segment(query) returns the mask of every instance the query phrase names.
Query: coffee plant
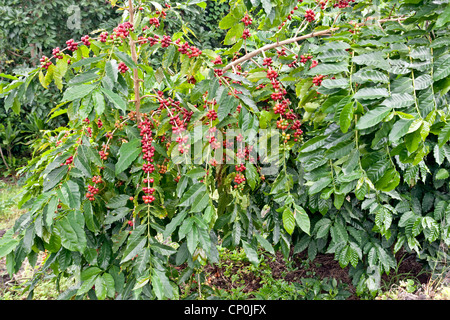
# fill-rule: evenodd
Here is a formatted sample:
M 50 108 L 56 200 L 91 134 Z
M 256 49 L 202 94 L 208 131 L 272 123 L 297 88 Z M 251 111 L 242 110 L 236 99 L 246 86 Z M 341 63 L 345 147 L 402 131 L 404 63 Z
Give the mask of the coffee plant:
M 28 210 L 0 240 L 0 257 L 6 256 L 7 270 L 13 275 L 26 257 L 34 265 L 39 252 L 47 253 L 42 267 L 29 286 L 30 297 L 41 276 L 50 270 L 59 278 L 73 276 L 77 284 L 62 294 L 62 299 L 178 299 L 180 285 L 207 263 L 218 263 L 218 247 L 243 248 L 248 260 L 257 267 L 262 249 L 270 253 L 281 251 L 287 260 L 291 254 L 306 251 L 311 261 L 319 253 L 332 253 L 343 269 L 347 267 L 359 294 L 377 291 L 376 278 L 396 267 L 396 253 L 409 252 L 429 263 L 450 244 L 450 220 L 449 173 L 450 168 L 449 65 L 448 35 L 449 7 L 445 1 L 431 0 L 381 1 L 345 1 L 229 0 L 230 10 L 217 26 L 226 32 L 221 48 L 204 49 L 187 41 L 189 33 L 165 34 L 161 24 L 170 12 L 181 19 L 186 6 L 206 6 L 202 1 L 181 3 L 130 0 L 110 2 L 124 10 L 124 20 L 114 28 L 67 41 L 67 47 L 42 57 L 40 67 L 15 80 L 16 100 L 36 80 L 45 87 L 56 86 L 64 95 L 52 111 L 54 116 L 65 114 L 71 119 L 67 127 L 59 127 L 36 142 L 39 147 L 35 157 L 21 170 L 27 177 L 19 205 Z M 148 66 L 150 57 L 163 51 L 163 62 L 157 67 Z

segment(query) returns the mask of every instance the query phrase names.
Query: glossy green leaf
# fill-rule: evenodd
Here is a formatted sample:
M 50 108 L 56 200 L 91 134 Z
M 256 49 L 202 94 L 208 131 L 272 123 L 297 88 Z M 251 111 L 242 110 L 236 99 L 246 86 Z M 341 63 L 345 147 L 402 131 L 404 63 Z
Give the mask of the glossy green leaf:
M 378 107 L 366 113 L 360 118 L 356 124 L 356 129 L 359 130 L 366 129 L 378 124 L 390 113 L 392 109 L 389 107 Z
M 117 163 L 115 167 L 115 171 L 116 175 L 121 173 L 125 171 L 135 161 L 142 151 L 140 147 L 141 147 L 141 143 L 140 139 L 134 139 L 129 142 L 123 143 L 119 150 L 119 158 Z

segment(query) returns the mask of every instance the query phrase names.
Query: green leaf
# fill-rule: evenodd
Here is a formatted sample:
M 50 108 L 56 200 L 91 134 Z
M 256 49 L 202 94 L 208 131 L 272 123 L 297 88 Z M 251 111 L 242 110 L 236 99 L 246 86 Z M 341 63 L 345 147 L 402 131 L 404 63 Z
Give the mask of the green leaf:
M 274 255 L 275 255 L 275 251 L 273 247 L 268 240 L 258 233 L 255 233 L 255 235 L 260 245 L 267 251 Z
M 332 224 L 331 220 L 327 218 L 323 218 L 317 222 L 314 227 L 314 231 L 316 239 L 324 238 L 327 237 L 331 228 Z
M 117 50 L 115 50 L 114 54 L 130 68 L 132 69 L 136 69 L 137 67 L 136 63 L 135 63 L 129 55 L 124 52 Z
M 407 150 L 411 153 L 415 152 L 417 149 L 422 139 L 421 136 L 419 129 L 415 131 L 407 134 L 404 139 Z
M 107 289 L 106 284 L 104 281 L 103 277 L 100 276 L 96 278 L 95 283 L 95 291 L 96 295 L 99 300 L 104 300 L 107 296 Z
M 411 120 L 405 119 L 401 119 L 394 123 L 394 124 L 389 134 L 389 139 L 392 143 L 396 141 L 408 133 L 410 127 L 413 121 Z
M 48 204 L 44 209 L 45 224 L 49 229 L 53 224 L 53 219 L 55 215 L 55 211 L 57 210 L 58 200 L 56 196 L 52 197 L 48 203 Z
M 235 43 L 242 37 L 244 29 L 244 25 L 241 23 L 236 23 L 238 24 L 234 24 L 228 31 L 225 37 L 224 42 L 225 45 L 232 45 Z
M 389 83 L 389 79 L 387 75 L 384 73 L 377 70 L 370 69 L 366 68 L 363 68 L 357 72 L 352 75 L 352 82 L 360 83 L 360 84 L 368 82 L 374 82 Z
M 77 295 L 82 295 L 86 293 L 93 288 L 93 287 L 98 276 L 99 275 L 95 275 L 87 279 L 82 283 L 77 292 Z
M 308 215 L 304 209 L 300 206 L 294 203 L 294 217 L 297 224 L 303 232 L 304 232 L 309 235 L 310 235 L 310 220 Z
M 81 272 L 80 276 L 80 280 L 83 281 L 85 281 L 97 275 L 103 271 L 98 267 L 94 266 L 91 266 Z
M 450 20 L 450 6 L 447 5 L 445 9 L 438 17 L 436 21 L 435 28 L 439 28 L 443 26 L 449 22 Z
M 113 197 L 106 203 L 106 207 L 110 209 L 115 209 L 123 207 L 125 207 L 127 203 L 129 200 L 130 196 L 125 194 L 120 194 Z
M 374 52 L 363 54 L 356 56 L 353 57 L 353 62 L 359 65 L 365 65 L 380 68 L 384 70 L 386 70 L 389 68 L 389 64 L 381 51 L 378 51 Z
M 107 53 L 104 53 L 100 55 L 99 56 L 87 58 L 83 58 L 80 60 L 70 65 L 70 66 L 72 69 L 87 65 L 89 64 L 96 63 L 103 60 Z
M 62 246 L 71 251 L 77 251 L 82 253 L 85 250 L 87 241 L 86 236 L 84 229 L 84 219 L 79 211 L 71 211 L 64 217 L 56 222 L 56 226 L 59 231 L 61 238 L 61 242 Z
M 105 63 L 105 75 L 102 80 L 102 83 L 107 89 L 112 90 L 114 87 L 118 79 L 118 65 L 116 60 L 110 60 Z
M 245 174 L 246 180 L 249 186 L 254 190 L 258 181 L 259 176 L 256 168 L 253 164 L 249 163 L 245 165 L 247 166 L 246 167 Z
M 439 133 L 438 138 L 438 144 L 441 149 L 450 138 L 450 122 L 449 122 L 445 124 L 445 125 L 441 130 Z
M 99 71 L 98 67 L 97 69 L 93 69 L 78 75 L 73 78 L 67 83 L 69 86 L 78 85 L 90 82 L 95 80 L 99 78 L 98 69 Z
M 171 220 L 169 224 L 166 225 L 166 229 L 164 230 L 163 235 L 164 239 L 166 239 L 172 235 L 176 228 L 177 227 L 183 222 L 188 212 L 186 211 L 182 211 L 184 212 L 179 213 Z
M 449 76 L 450 74 L 450 55 L 446 54 L 438 58 L 435 62 L 433 66 L 433 80 L 436 81 L 443 79 Z
M 322 82 L 321 86 L 326 88 L 329 89 L 344 89 L 349 87 L 349 82 L 348 80 L 344 78 L 339 78 L 341 79 L 326 79 Z
M 109 100 L 118 108 L 124 112 L 126 112 L 127 106 L 127 102 L 120 96 L 116 93 L 108 89 L 102 87 L 101 89 L 102 91 Z
M 85 218 L 85 222 L 88 229 L 93 232 L 96 233 L 98 232 L 100 228 L 95 218 L 94 219 L 94 214 L 92 204 L 90 201 L 85 201 L 83 204 L 83 213 Z
M 309 195 L 313 195 L 321 191 L 326 187 L 332 182 L 332 178 L 329 176 L 325 176 L 314 182 L 310 188 L 309 187 L 308 193 Z
M 436 180 L 441 180 L 446 179 L 450 176 L 449 171 L 443 168 L 441 168 L 441 170 L 440 168 L 436 174 Z
M 92 178 L 92 174 L 90 165 L 89 164 L 89 155 L 87 149 L 87 148 L 89 148 L 84 145 L 80 145 L 77 150 L 77 155 L 75 158 L 74 163 L 75 167 L 81 171 L 85 176 L 85 177 Z
M 291 208 L 286 208 L 283 212 L 282 217 L 283 225 L 286 231 L 291 235 L 293 232 L 295 228 L 295 220 L 293 212 L 289 209 Z
M 134 139 L 129 142 L 123 143 L 119 150 L 119 158 L 117 163 L 115 166 L 115 171 L 116 175 L 117 175 L 125 171 L 137 158 L 141 152 L 141 139 Z
M 13 234 L 14 234 L 13 228 L 10 228 L 0 239 L 0 258 L 2 258 L 6 256 L 11 252 L 18 246 L 20 242 L 18 238 L 13 238 Z
M 256 266 L 258 266 L 260 262 L 256 251 L 250 244 L 243 240 L 241 242 L 247 257 L 252 264 Z
M 193 205 L 195 200 L 200 196 L 203 194 L 207 193 L 205 184 L 201 183 L 197 183 L 192 186 L 185 192 L 180 200 L 179 206 L 189 206 Z
M 208 206 L 209 202 L 209 193 L 207 192 L 203 192 L 201 193 L 197 193 L 195 199 L 194 197 L 192 205 L 190 211 L 191 212 L 201 212 Z
M 351 124 L 353 116 L 353 113 L 354 101 L 351 101 L 345 105 L 342 110 L 339 117 L 339 121 L 340 127 L 342 132 L 345 133 L 347 132 Z
M 240 22 L 240 17 L 235 16 L 233 11 L 232 11 L 226 15 L 219 23 L 219 28 L 222 29 L 228 29 Z
M 43 192 L 46 192 L 52 189 L 57 185 L 58 185 L 60 181 L 64 178 L 68 171 L 68 167 L 67 165 L 63 165 L 63 166 L 58 167 L 49 172 L 49 174 L 44 178 L 43 187 Z
M 407 93 L 400 93 L 396 94 L 393 94 L 380 103 L 382 105 L 392 108 L 402 108 L 407 107 L 415 103 L 415 99 L 414 98 L 411 94 Z
M 376 88 L 372 87 L 370 88 L 363 88 L 359 90 L 358 90 L 354 96 L 355 99 L 377 99 L 390 96 L 386 88 Z
M 415 79 L 414 82 L 414 86 L 415 90 L 422 90 L 430 87 L 433 83 L 433 81 L 430 75 L 426 74 L 423 74 Z
M 120 263 L 122 264 L 123 263 L 130 260 L 135 257 L 146 244 L 147 242 L 147 237 L 141 235 L 145 231 L 146 231 L 147 226 L 148 225 L 144 224 L 136 228 L 131 232 L 131 234 L 128 239 L 125 249 L 123 253 L 123 257 Z
M 340 62 L 336 63 L 321 63 L 316 66 L 308 71 L 307 74 L 312 76 L 317 75 L 328 75 L 337 74 L 343 72 L 348 72 L 348 62 Z
M 84 98 L 86 96 L 92 92 L 97 86 L 97 84 L 83 84 L 85 85 L 80 85 L 72 87 L 70 87 L 65 91 L 63 96 L 62 101 L 72 101 Z
M 232 109 L 236 107 L 238 103 L 237 99 L 234 96 L 226 94 L 222 94 L 222 98 L 219 100 L 217 113 L 219 121 L 221 121 L 228 117 L 230 115 L 228 114 L 232 112 Z
M 80 190 L 78 184 L 77 184 L 71 180 L 68 181 L 62 184 L 61 189 L 58 190 L 58 195 L 62 203 L 66 204 L 69 208 L 74 209 L 78 209 L 81 205 L 81 197 Z
M 389 107 L 378 107 L 372 110 L 371 110 L 362 116 L 358 121 L 356 125 L 356 129 L 359 130 L 365 129 L 373 126 L 378 124 L 390 113 L 392 109 Z
M 348 59 L 349 55 L 347 51 L 343 49 L 329 49 L 331 50 L 326 50 L 319 54 L 317 57 L 320 61 L 327 62 L 339 61 L 341 60 Z M 327 47 L 328 44 L 323 45 Z
M 111 274 L 105 272 L 102 276 L 105 287 L 106 287 L 107 295 L 110 298 L 114 298 L 115 296 L 115 283 L 114 279 Z
M 282 192 L 289 191 L 293 184 L 292 176 L 291 175 L 287 175 L 283 172 L 282 171 L 273 184 L 271 189 L 270 194 L 276 194 Z

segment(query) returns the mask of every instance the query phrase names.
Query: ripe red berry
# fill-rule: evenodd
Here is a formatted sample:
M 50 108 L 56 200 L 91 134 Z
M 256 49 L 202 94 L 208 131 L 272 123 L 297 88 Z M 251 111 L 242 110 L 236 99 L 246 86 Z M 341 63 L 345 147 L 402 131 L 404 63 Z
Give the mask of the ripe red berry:
M 309 22 L 311 22 L 315 20 L 315 14 L 313 10 L 309 9 L 307 9 L 305 15 L 305 19 Z
M 68 47 L 68 51 L 69 50 L 73 52 L 76 51 L 78 47 L 78 43 L 76 42 L 72 39 L 68 40 L 67 39 L 66 43 Z
M 250 37 L 250 33 L 249 29 L 245 29 L 243 32 L 242 38 L 245 40 L 246 39 L 249 37 Z
M 124 62 L 120 62 L 118 66 L 119 71 L 122 73 L 124 73 L 129 69 Z
M 314 77 L 313 80 L 313 84 L 317 86 L 320 86 L 323 80 L 324 75 L 323 77 L 323 75 L 318 75 Z
M 87 35 L 86 35 L 82 37 L 81 40 L 86 46 L 90 46 L 91 45 L 90 41 L 90 37 Z

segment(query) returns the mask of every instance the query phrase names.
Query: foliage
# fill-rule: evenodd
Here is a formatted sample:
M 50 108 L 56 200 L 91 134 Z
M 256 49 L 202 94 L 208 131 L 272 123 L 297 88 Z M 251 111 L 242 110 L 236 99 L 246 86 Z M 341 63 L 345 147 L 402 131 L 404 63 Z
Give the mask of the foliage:
M 19 66 L 28 67 L 38 65 L 40 56 L 56 47 L 62 47 L 69 38 L 80 37 L 96 28 L 112 28 L 120 17 L 113 8 L 106 6 L 103 0 L 89 1 L 58 0 L 50 1 L 36 1 L 32 2 L 21 0 L 1 0 L 0 5 L 0 13 L 2 17 L 0 24 L 0 72 L 11 73 L 13 69 Z M 76 21 L 79 13 L 80 22 Z
M 50 251 L 42 272 L 49 268 L 58 276 L 76 275 L 78 286 L 66 291 L 62 298 L 177 299 L 181 281 L 207 262 L 218 263 L 218 244 L 226 248 L 242 248 L 248 260 L 257 267 L 261 260 L 257 252 L 260 247 L 272 254 L 279 250 L 288 258 L 292 246 L 295 253 L 306 250 L 311 261 L 319 252 L 332 253 L 343 268 L 348 266 L 359 295 L 377 291 L 377 277 L 396 267 L 395 255 L 401 248 L 426 260 L 436 255 L 440 244 L 449 245 L 450 218 L 449 179 L 450 160 L 448 104 L 448 5 L 439 1 L 384 1 L 374 7 L 371 1 L 294 2 L 279 0 L 229 1 L 230 11 L 217 25 L 226 31 L 223 48 L 202 50 L 185 40 L 189 34 L 165 35 L 162 24 L 168 12 L 179 15 L 187 4 L 142 3 L 142 8 L 129 8 L 130 15 L 110 33 L 71 44 L 61 56 L 42 60 L 42 65 L 23 78 L 15 79 L 15 92 L 26 92 L 30 82 L 39 81 L 45 88 L 53 84 L 64 93 L 61 102 L 52 110 L 56 114 L 68 114 L 69 124 L 43 136 L 37 143 L 40 153 L 22 170 L 29 176 L 20 205 L 28 210 L 0 240 L 0 257 L 6 256 L 9 273 L 16 272 L 25 258 L 35 262 L 38 251 Z M 152 68 L 147 58 L 163 50 L 162 65 Z M 6 99 L 13 109 L 21 95 L 9 94 Z M 182 276 L 172 267 L 188 264 Z M 191 5 L 205 7 L 205 2 L 190 1 Z M 38 276 L 29 287 L 31 297 Z
M 37 81 L 27 84 L 27 90 L 20 92 L 14 90 L 19 82 L 7 80 L 22 78 L 38 65 L 43 52 L 50 52 L 57 47 L 63 47 L 67 39 L 81 36 L 97 28 L 112 28 L 121 18 L 112 7 L 105 6 L 104 1 L 75 1 L 71 0 L 41 1 L 4 0 L 0 2 L 0 13 L 2 17 L 0 24 L 0 97 L 6 92 L 13 90 L 13 94 L 9 94 L 10 99 L 0 99 L 0 119 L 2 124 L 13 126 L 18 134 L 17 138 L 23 142 L 19 145 L 0 139 L 0 147 L 5 148 L 6 144 L 13 152 L 8 156 L 6 165 L 0 160 L 4 175 L 14 174 L 15 170 L 22 165 L 21 160 L 30 156 L 33 150 L 27 147 L 29 141 L 34 139 L 41 134 L 39 130 L 54 128 L 67 123 L 65 117 L 49 118 L 48 116 L 55 103 L 63 97 L 57 88 L 44 89 Z M 21 109 L 23 117 L 18 116 Z M 16 94 L 21 99 L 15 99 Z

